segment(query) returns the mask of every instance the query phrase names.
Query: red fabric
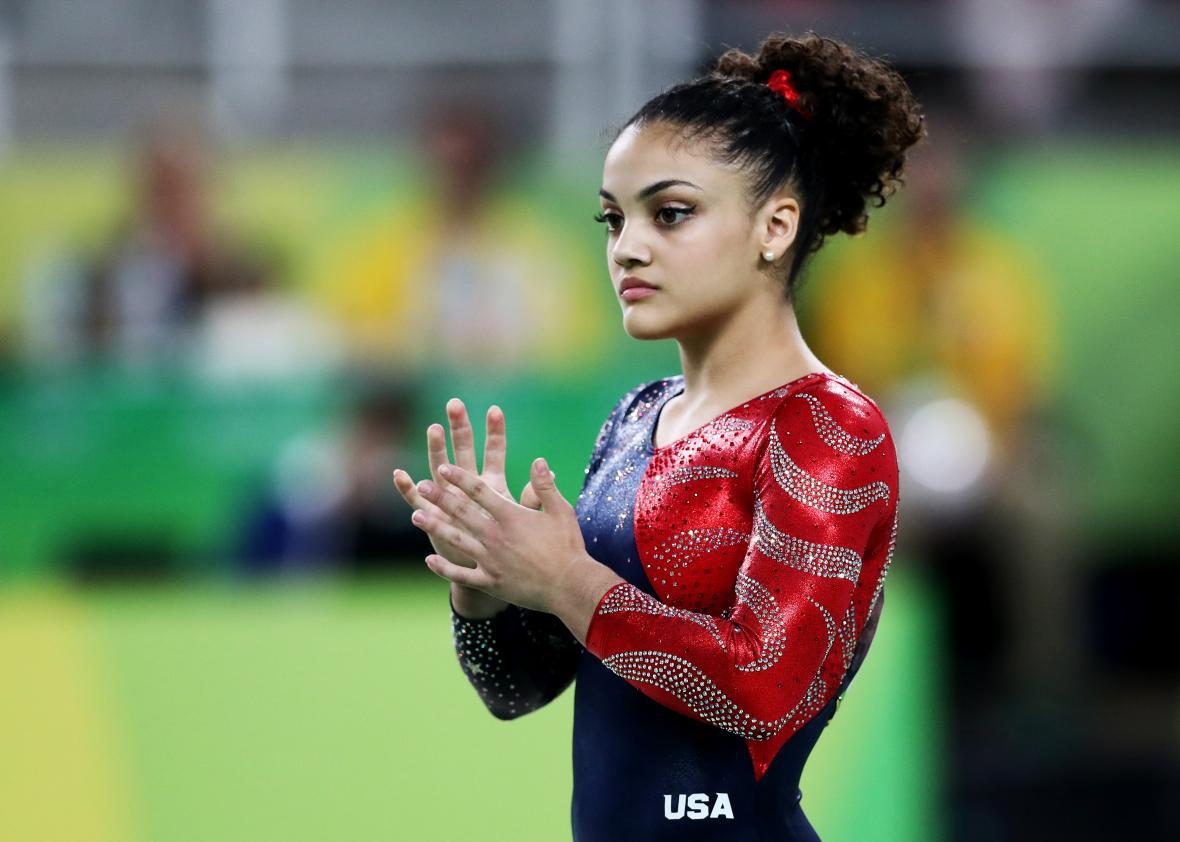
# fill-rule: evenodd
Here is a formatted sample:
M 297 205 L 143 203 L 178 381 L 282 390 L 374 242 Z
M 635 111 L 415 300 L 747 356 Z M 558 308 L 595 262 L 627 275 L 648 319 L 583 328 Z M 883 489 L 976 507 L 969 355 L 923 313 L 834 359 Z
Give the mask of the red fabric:
M 633 513 L 636 544 L 643 568 L 658 600 L 628 582 L 613 586 L 598 604 L 589 624 L 586 648 L 612 670 L 655 701 L 686 715 L 745 737 L 757 780 L 761 778 L 783 744 L 834 697 L 884 581 L 895 543 L 898 481 L 895 449 L 885 420 L 875 403 L 843 378 L 815 373 L 729 410 L 681 439 L 655 451 L 640 484 Z

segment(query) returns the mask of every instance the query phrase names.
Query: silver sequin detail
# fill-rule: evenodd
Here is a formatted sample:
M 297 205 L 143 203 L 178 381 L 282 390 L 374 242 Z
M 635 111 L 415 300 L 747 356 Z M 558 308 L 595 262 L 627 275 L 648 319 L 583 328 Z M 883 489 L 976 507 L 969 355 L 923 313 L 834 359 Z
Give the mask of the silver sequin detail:
M 473 684 L 485 704 L 503 706 L 513 716 L 524 711 L 517 708 L 522 696 L 510 676 L 504 653 L 500 651 L 494 630 L 495 623 L 491 618 L 481 619 L 466 618 L 452 612 L 452 641 L 461 667 Z
M 672 577 L 680 575 L 680 571 L 695 562 L 701 556 L 721 548 L 738 545 L 747 545 L 750 540 L 750 534 L 725 527 L 713 527 L 685 530 L 674 534 L 660 543 L 653 551 L 652 558 L 667 570 L 667 575 Z
M 604 657 L 602 663 L 613 672 L 626 680 L 651 684 L 672 694 L 703 720 L 746 739 L 761 741 L 771 738 L 789 722 L 794 711 L 778 719 L 763 720 L 749 714 L 731 699 L 699 668 L 684 658 L 670 653 L 653 650 L 637 650 Z
M 672 607 L 633 586 L 628 586 L 620 584 L 607 595 L 599 608 L 600 613 L 632 612 L 687 620 L 705 628 L 717 642 L 723 651 L 727 648 L 715 618 L 711 615 Z
M 675 378 L 671 377 L 660 379 L 660 387 L 650 399 L 637 401 L 624 419 L 629 423 L 634 423 L 642 418 L 655 406 L 662 403 L 667 393 L 675 384 Z M 651 384 L 642 384 L 641 391 Z
M 792 497 L 800 502 L 826 512 L 838 514 L 851 514 L 862 510 L 877 500 L 888 500 L 890 492 L 886 482 L 878 481 L 852 489 L 844 489 L 829 485 L 811 476 L 795 463 L 786 452 L 772 422 L 770 430 L 770 449 L 773 473 L 780 486 Z
M 734 432 L 750 430 L 754 426 L 754 422 L 750 419 L 738 418 L 728 415 L 724 415 L 712 422 L 709 426 L 710 432 Z
M 819 398 L 809 393 L 800 393 L 794 397 L 807 400 L 817 433 L 824 442 L 840 453 L 853 456 L 864 456 L 876 449 L 885 439 L 885 432 L 873 439 L 861 438 L 847 432 L 824 407 Z
M 856 629 L 856 622 L 855 603 L 850 603 L 838 627 L 837 631 L 842 647 L 842 661 L 844 670 L 848 669 L 853 659 L 857 636 Z
M 830 613 L 819 602 L 806 595 L 809 602 L 819 610 L 823 616 L 828 636 L 828 641 L 824 655 L 820 661 L 820 666 L 801 699 L 787 716 L 802 724 L 816 714 L 825 704 L 824 698 L 827 689 L 824 677 L 824 668 L 837 635 L 837 627 Z
M 826 686 L 824 682 L 822 664 L 826 661 L 835 639 L 835 624 L 824 607 L 810 597 L 805 597 L 823 613 L 828 632 L 829 641 L 819 670 L 797 704 L 783 716 L 773 720 L 762 720 L 748 713 L 731 699 L 698 667 L 683 657 L 656 650 L 641 650 L 619 653 L 604 658 L 601 662 L 613 672 L 626 680 L 654 685 L 676 697 L 703 720 L 746 739 L 760 741 L 771 738 L 792 720 L 809 718 L 822 707 Z
M 736 579 L 735 593 L 737 600 L 747 606 L 759 622 L 761 629 L 762 648 L 757 658 L 749 664 L 737 665 L 738 670 L 753 672 L 765 670 L 777 663 L 783 652 L 787 639 L 785 620 L 774 597 L 766 587 L 752 578 L 739 572 Z
M 886 576 L 890 568 L 893 559 L 896 542 L 898 523 L 898 511 L 894 515 L 886 558 L 881 571 L 879 579 L 869 606 L 868 615 L 871 616 L 884 585 Z
M 760 499 L 756 496 L 753 542 L 757 548 L 767 556 L 797 570 L 825 578 L 844 578 L 854 583 L 858 581 L 862 564 L 862 557 L 850 548 L 813 542 L 785 533 L 773 524 L 766 515 Z
M 659 478 L 659 484 L 669 486 L 703 479 L 726 478 L 734 478 L 738 476 L 738 472 L 719 466 L 696 465 L 676 468 L 663 474 Z

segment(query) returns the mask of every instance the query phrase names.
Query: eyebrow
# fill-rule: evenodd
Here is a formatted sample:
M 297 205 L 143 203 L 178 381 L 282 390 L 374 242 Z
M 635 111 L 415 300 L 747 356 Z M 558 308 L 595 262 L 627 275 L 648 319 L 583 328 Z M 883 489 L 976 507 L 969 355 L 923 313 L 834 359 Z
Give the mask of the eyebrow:
M 668 179 L 656 182 L 644 188 L 638 193 L 636 197 L 638 201 L 642 201 L 659 192 L 670 187 L 683 185 L 699 190 L 703 190 L 703 188 L 689 181 L 677 179 Z M 602 198 L 612 202 L 617 202 L 616 198 L 610 193 L 604 189 L 600 189 L 599 194 Z

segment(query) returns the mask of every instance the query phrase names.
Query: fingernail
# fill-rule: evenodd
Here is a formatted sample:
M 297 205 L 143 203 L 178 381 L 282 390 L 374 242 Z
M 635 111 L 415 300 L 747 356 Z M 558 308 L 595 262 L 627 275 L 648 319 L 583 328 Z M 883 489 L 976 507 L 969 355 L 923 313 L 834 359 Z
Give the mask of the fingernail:
M 434 490 L 434 485 L 428 480 L 421 480 L 418 485 L 418 490 L 424 494 L 431 494 Z
M 447 465 L 441 465 L 439 468 L 439 474 L 445 477 L 450 475 L 451 473 L 450 467 Z

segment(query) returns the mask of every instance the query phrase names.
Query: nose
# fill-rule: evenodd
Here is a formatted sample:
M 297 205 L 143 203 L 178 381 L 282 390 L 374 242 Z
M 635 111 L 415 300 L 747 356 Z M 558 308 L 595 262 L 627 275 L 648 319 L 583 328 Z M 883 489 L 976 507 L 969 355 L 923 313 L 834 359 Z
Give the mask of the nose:
M 638 265 L 645 265 L 650 262 L 650 249 L 643 240 L 641 231 L 635 226 L 624 223 L 623 228 L 615 239 L 611 252 L 611 256 L 614 262 L 625 269 Z

